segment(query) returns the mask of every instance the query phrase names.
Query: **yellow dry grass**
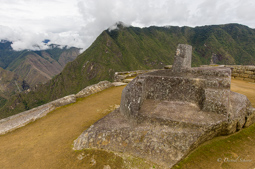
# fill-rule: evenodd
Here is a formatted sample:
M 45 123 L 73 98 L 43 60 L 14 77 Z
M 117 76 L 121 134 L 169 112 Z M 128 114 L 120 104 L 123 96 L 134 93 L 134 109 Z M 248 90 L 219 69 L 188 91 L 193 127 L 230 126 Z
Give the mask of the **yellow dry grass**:
M 253 107 L 255 107 L 255 83 L 239 80 L 232 79 L 231 84 L 231 89 L 232 91 L 246 95 L 252 104 Z
M 68 169 L 73 168 L 84 168 L 84 166 L 80 165 L 81 161 L 77 159 L 77 154 L 72 149 L 72 143 L 84 130 L 108 113 L 105 110 L 109 109 L 116 104 L 120 104 L 121 91 L 125 88 L 122 86 L 120 87 L 113 87 L 83 99 L 74 104 L 60 108 L 52 112 L 45 117 L 17 130 L 2 136 L 0 136 L 0 168 L 7 169 L 51 169 L 64 168 Z

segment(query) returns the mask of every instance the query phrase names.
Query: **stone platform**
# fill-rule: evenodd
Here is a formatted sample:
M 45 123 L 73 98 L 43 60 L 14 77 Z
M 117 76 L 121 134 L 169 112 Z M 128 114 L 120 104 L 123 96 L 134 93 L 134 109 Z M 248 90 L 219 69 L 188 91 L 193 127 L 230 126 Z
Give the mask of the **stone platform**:
M 179 45 L 176 54 L 175 63 L 172 70 L 161 70 L 140 75 L 130 82 L 125 88 L 122 93 L 120 108 L 116 110 L 97 122 L 81 134 L 78 139 L 74 141 L 74 150 L 80 150 L 86 148 L 95 148 L 108 150 L 122 152 L 146 159 L 159 164 L 167 168 L 171 168 L 175 164 L 186 156 L 192 150 L 202 143 L 216 136 L 230 134 L 250 125 L 255 122 L 255 112 L 246 96 L 230 91 L 231 79 L 231 69 L 227 68 L 211 67 L 191 68 L 191 59 L 192 47 L 188 45 Z
M 142 117 L 148 119 L 152 122 L 158 122 L 158 124 L 171 126 L 176 128 L 176 126 L 178 126 L 184 128 L 201 128 L 202 126 L 206 127 L 209 125 L 216 125 L 220 122 L 221 123 L 225 121 L 226 123 L 226 116 L 223 115 L 210 112 L 206 112 L 201 110 L 200 109 L 196 104 L 188 102 L 176 101 L 167 101 L 151 100 L 149 99 L 144 102 L 140 110 L 140 116 L 144 116 Z

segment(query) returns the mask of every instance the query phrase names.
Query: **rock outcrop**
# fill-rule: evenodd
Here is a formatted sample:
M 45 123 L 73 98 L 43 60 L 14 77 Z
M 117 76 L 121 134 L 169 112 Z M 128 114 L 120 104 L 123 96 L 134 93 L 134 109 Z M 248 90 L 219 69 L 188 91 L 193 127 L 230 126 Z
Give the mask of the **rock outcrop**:
M 255 112 L 246 96 L 230 91 L 231 79 L 231 68 L 207 67 L 191 68 L 191 58 L 192 48 L 188 45 L 179 45 L 176 54 L 175 62 L 172 70 L 161 70 L 140 75 L 137 77 L 126 86 L 122 93 L 120 108 L 116 110 L 97 122 L 79 136 L 74 142 L 73 150 L 80 150 L 86 148 L 96 148 L 127 153 L 137 157 L 141 157 L 169 168 L 185 157 L 188 153 L 202 143 L 216 136 L 230 134 L 250 125 L 255 121 Z

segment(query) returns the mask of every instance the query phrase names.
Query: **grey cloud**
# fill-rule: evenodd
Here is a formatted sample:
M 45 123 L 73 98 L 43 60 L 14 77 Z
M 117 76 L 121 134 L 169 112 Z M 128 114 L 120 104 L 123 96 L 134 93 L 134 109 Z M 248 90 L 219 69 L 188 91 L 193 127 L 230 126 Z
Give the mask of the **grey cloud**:
M 238 5 L 236 12 L 237 18 L 240 20 L 249 20 L 253 22 L 254 24 L 255 20 L 254 14 L 255 10 L 255 2 L 253 1 L 240 1 L 239 0 Z
M 246 1 L 238 0 L 207 0 L 201 1 L 203 0 L 198 0 L 197 3 L 195 10 L 193 8 L 193 11 L 189 17 L 189 24 L 193 26 L 209 25 L 214 24 L 238 23 L 243 24 L 244 24 L 253 28 L 255 27 L 255 18 L 253 14 L 253 12 L 255 8 L 254 2 L 251 0 Z

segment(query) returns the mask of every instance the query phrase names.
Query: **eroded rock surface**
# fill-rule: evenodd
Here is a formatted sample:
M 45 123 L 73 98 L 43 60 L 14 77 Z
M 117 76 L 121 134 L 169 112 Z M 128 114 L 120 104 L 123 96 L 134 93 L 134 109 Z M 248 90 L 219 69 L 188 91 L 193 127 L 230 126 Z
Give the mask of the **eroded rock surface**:
M 127 153 L 137 157 L 141 157 L 169 168 L 185 157 L 189 152 L 205 141 L 219 135 L 224 135 L 233 133 L 254 123 L 255 117 L 255 112 L 246 96 L 230 91 L 231 77 L 231 68 L 211 67 L 191 68 L 191 46 L 187 45 L 179 45 L 177 51 L 175 62 L 172 70 L 161 70 L 140 75 L 127 85 L 122 93 L 120 108 L 116 110 L 97 122 L 81 134 L 78 139 L 74 141 L 74 150 L 80 150 L 86 148 L 94 148 L 103 149 Z

